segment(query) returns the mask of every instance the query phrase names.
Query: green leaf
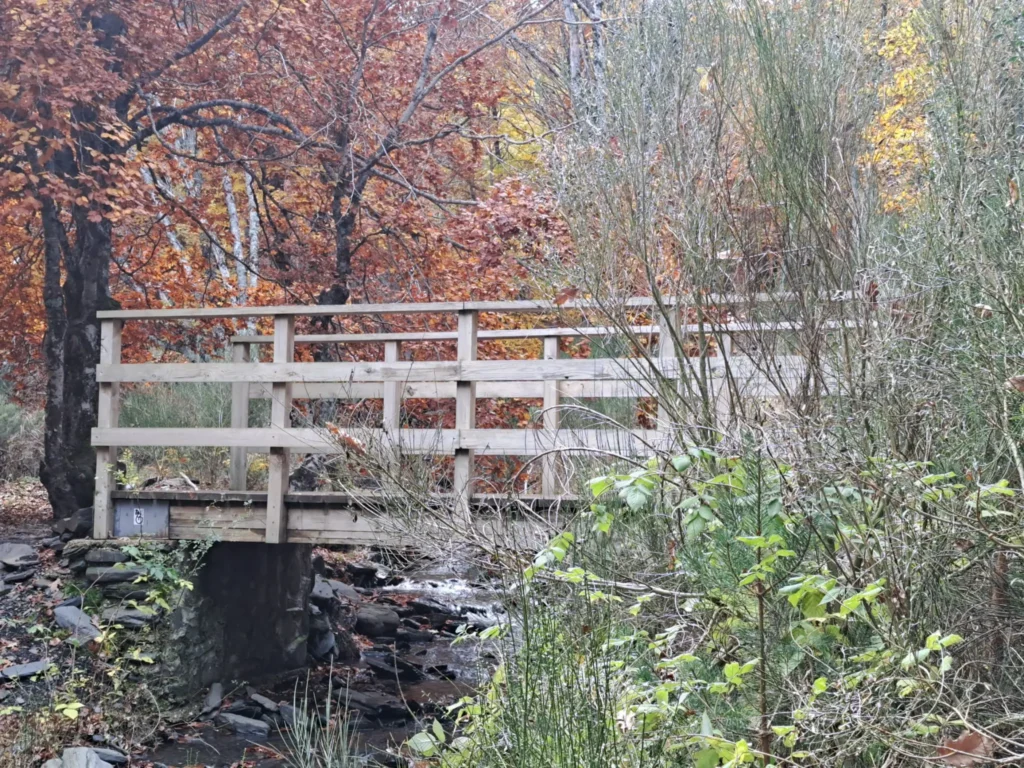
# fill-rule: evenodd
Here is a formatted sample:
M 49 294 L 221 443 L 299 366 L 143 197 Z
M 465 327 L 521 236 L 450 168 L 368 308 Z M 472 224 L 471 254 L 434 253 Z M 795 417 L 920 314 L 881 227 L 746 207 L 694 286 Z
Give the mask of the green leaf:
M 432 725 L 432 730 L 438 744 L 444 744 L 446 740 L 446 735 L 443 728 L 437 719 L 434 719 Z
M 692 466 L 693 461 L 691 457 L 685 455 L 672 458 L 671 462 L 674 469 L 679 472 L 684 472 Z
M 599 497 L 602 495 L 614 485 L 615 479 L 609 476 L 593 477 L 589 482 L 590 491 L 595 498 Z
M 429 757 L 436 752 L 436 746 L 433 737 L 429 734 L 425 732 L 421 732 L 416 734 L 409 739 L 408 744 L 413 751 L 421 755 Z
M 695 768 L 714 768 L 719 765 L 719 754 L 717 750 L 708 748 L 700 751 L 695 756 L 695 760 L 694 764 Z

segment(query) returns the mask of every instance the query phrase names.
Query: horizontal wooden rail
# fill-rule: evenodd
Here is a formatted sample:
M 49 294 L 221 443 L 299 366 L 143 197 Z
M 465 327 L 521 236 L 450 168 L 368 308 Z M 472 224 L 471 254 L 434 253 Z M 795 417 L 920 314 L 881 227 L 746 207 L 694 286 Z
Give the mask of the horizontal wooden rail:
M 536 456 L 551 450 L 576 451 L 600 450 L 629 455 L 649 454 L 666 444 L 666 433 L 655 430 L 628 431 L 613 429 L 565 430 L 551 431 L 540 429 L 403 429 L 393 433 L 380 429 L 356 428 L 344 431 L 345 435 L 361 442 L 367 451 L 397 450 L 404 454 L 431 455 L 450 455 L 457 450 L 472 450 L 478 455 L 507 456 Z M 242 430 L 226 428 L 144 428 L 95 428 L 91 434 L 94 446 L 147 447 L 244 447 L 253 452 L 265 453 L 273 449 L 283 449 L 306 453 L 337 453 L 352 449 L 351 445 L 328 431 L 308 428 L 253 428 Z
M 628 333 L 638 336 L 653 336 L 662 333 L 659 325 L 644 325 L 625 328 L 612 326 L 540 328 L 483 330 L 478 332 L 478 340 L 529 339 L 618 336 Z M 295 343 L 340 343 L 363 344 L 393 342 L 420 342 L 453 341 L 457 339 L 457 331 L 426 331 L 420 332 L 322 334 L 295 335 Z M 767 322 L 763 323 L 735 322 L 719 323 L 708 321 L 702 324 L 689 324 L 681 327 L 680 332 L 687 335 L 701 333 L 726 334 L 732 335 L 740 334 L 788 332 L 800 330 L 804 327 L 802 323 L 786 322 Z M 235 335 L 230 338 L 231 344 L 255 344 L 268 345 L 273 343 L 273 335 Z M 821 324 L 821 330 L 858 327 L 856 322 L 829 321 Z
M 250 317 L 368 315 L 475 312 L 514 313 L 537 313 L 584 309 L 683 307 L 720 307 L 756 304 L 783 304 L 805 298 L 797 294 L 721 294 L 700 296 L 664 297 L 659 301 L 646 297 L 602 301 L 578 300 L 557 304 L 552 301 L 489 301 L 433 302 L 378 304 L 255 306 L 110 310 L 97 312 L 98 319 L 139 320 L 172 320 Z M 852 293 L 837 293 L 815 300 L 826 302 L 844 302 L 853 299 Z
M 601 359 L 446 361 L 421 361 L 386 363 L 234 363 L 110 364 L 97 366 L 97 379 L 101 382 L 227 382 L 275 383 L 306 382 L 473 381 L 627 380 L 639 377 L 651 377 L 659 368 L 664 376 L 677 376 L 679 368 L 676 361 L 648 361 L 636 358 Z

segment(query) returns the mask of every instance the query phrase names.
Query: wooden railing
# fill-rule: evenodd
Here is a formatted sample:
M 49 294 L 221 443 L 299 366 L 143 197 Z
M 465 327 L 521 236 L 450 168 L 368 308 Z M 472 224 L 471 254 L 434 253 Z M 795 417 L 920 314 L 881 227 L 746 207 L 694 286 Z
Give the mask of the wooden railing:
M 95 537 L 104 538 L 113 534 L 112 494 L 118 447 L 227 447 L 230 451 L 230 489 L 245 490 L 247 452 L 266 452 L 270 454 L 266 518 L 266 542 L 283 542 L 287 531 L 285 499 L 289 481 L 289 453 L 333 453 L 341 451 L 338 439 L 326 430 L 293 426 L 291 419 L 293 399 L 382 399 L 383 417 L 380 429 L 351 430 L 353 436 L 369 444 L 388 444 L 403 454 L 454 455 L 453 495 L 456 512 L 467 517 L 473 492 L 474 455 L 541 456 L 543 495 L 558 495 L 554 449 L 614 449 L 617 453 L 646 454 L 670 440 L 662 406 L 657 430 L 581 429 L 562 434 L 558 408 L 563 398 L 614 397 L 657 397 L 661 388 L 651 383 L 696 373 L 697 358 L 676 359 L 674 343 L 652 344 L 649 357 L 606 359 L 558 359 L 558 339 L 566 337 L 595 337 L 622 333 L 620 328 L 591 326 L 480 331 L 479 313 L 546 313 L 597 308 L 587 301 L 556 306 L 548 302 L 519 301 L 323 306 L 237 307 L 198 309 L 100 311 L 102 345 L 97 377 L 100 384 L 98 424 L 92 435 L 97 454 Z M 273 317 L 273 336 L 231 336 L 231 363 L 121 363 L 121 335 L 124 322 Z M 231 428 L 121 428 L 118 424 L 120 384 L 132 382 L 231 383 Z M 798 331 L 798 324 L 726 322 L 683 325 L 680 320 L 684 305 L 668 300 L 632 299 L 621 304 L 658 318 L 660 324 L 635 326 L 631 333 L 654 340 L 668 326 L 677 329 L 676 338 L 712 333 L 719 342 L 712 358 L 705 357 L 701 364 L 724 371 L 769 395 L 773 386 L 740 354 L 733 354 L 732 338 L 754 333 Z M 456 314 L 458 330 L 436 332 L 295 335 L 295 318 L 309 316 L 420 314 Z M 542 424 L 536 429 L 477 429 L 475 419 L 477 398 L 541 398 L 544 405 Z M 455 399 L 455 429 L 417 429 L 401 427 L 402 400 L 412 398 Z M 295 344 L 384 344 L 383 362 L 295 362 Z M 477 360 L 478 341 L 492 339 L 543 339 L 542 360 Z M 429 341 L 455 341 L 455 361 L 402 361 L 402 344 Z M 270 427 L 249 428 L 249 399 L 271 398 Z M 799 377 L 805 367 L 802 357 L 790 355 L 773 360 L 780 374 Z M 750 301 L 750 297 L 708 297 L 707 304 L 718 308 Z M 257 345 L 272 346 L 272 362 L 258 362 Z M 720 408 L 728 408 L 728 393 L 720 385 L 714 393 Z

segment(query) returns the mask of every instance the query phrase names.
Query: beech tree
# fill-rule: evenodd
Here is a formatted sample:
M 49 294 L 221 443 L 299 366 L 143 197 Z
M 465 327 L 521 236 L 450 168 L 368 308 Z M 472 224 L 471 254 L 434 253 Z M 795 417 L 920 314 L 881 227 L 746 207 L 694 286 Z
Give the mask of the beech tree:
M 89 436 L 97 415 L 98 310 L 119 305 L 278 300 L 345 303 L 351 292 L 357 254 L 391 258 L 433 248 L 473 262 L 492 242 L 491 227 L 525 231 L 509 223 L 508 194 L 488 200 L 480 168 L 495 129 L 496 104 L 508 91 L 488 60 L 523 25 L 541 23 L 549 3 L 334 1 L 264 4 L 162 0 L 95 2 L 13 0 L 0 17 L 0 188 L 10 262 L 3 266 L 18 307 L 7 313 L 25 339 L 42 327 L 46 388 L 45 448 L 41 474 L 57 518 L 92 503 L 94 462 Z M 399 272 L 376 259 L 374 270 Z M 519 189 L 513 209 L 531 193 Z

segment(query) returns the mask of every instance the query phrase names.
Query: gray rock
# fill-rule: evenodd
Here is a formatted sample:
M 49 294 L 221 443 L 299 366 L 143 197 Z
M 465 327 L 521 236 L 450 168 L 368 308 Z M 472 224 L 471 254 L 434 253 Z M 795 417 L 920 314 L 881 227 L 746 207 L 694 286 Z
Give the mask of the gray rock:
M 0 677 L 9 680 L 23 679 L 32 677 L 40 674 L 46 671 L 52 664 L 48 661 L 42 660 L 24 664 L 9 666 L 0 671 Z
M 260 738 L 268 738 L 270 731 L 270 725 L 266 722 L 234 714 L 224 713 L 217 716 L 218 722 L 225 724 L 236 734 Z
M 4 574 L 3 582 L 10 584 L 17 583 L 26 581 L 31 578 L 36 574 L 36 568 Z
M 38 557 L 35 550 L 32 546 L 26 544 L 14 542 L 4 542 L 0 544 L 0 563 L 3 563 L 6 567 L 15 568 L 22 568 L 21 561 L 26 560 L 31 560 L 30 565 L 38 562 Z
M 70 640 L 79 643 L 85 643 L 97 640 L 102 634 L 98 627 L 93 623 L 90 617 L 77 607 L 70 605 L 54 608 L 54 618 L 60 627 L 70 630 L 72 634 Z
M 204 702 L 203 712 L 207 713 L 211 712 L 220 707 L 224 697 L 223 685 L 219 682 L 215 682 L 211 686 Z
M 328 631 L 315 636 L 312 640 L 310 651 L 315 658 L 320 659 L 325 658 L 335 650 L 336 644 L 336 639 L 333 631 Z
M 89 747 L 100 759 L 114 765 L 126 764 L 128 761 L 128 756 L 120 752 L 111 748 L 101 747 Z
M 85 555 L 85 561 L 90 564 L 99 565 L 111 565 L 128 561 L 129 559 L 128 555 L 118 550 L 104 548 L 90 549 Z
M 125 607 L 113 607 L 104 610 L 101 615 L 102 619 L 107 622 L 120 624 L 126 627 L 133 628 L 140 628 L 145 626 L 153 621 L 157 618 L 157 614 L 151 610 L 142 610 Z
M 52 587 L 54 582 L 43 578 L 38 578 L 33 581 L 33 586 L 42 589 L 48 589 Z
M 335 580 L 326 580 L 337 598 L 353 603 L 359 603 L 362 599 L 360 594 L 353 586 L 343 582 Z
M 65 748 L 62 757 L 62 764 L 63 768 L 112 768 L 111 763 L 107 762 L 98 756 L 91 748 L 83 747 Z
M 63 541 L 67 541 L 73 538 L 79 538 L 88 536 L 92 533 L 94 514 L 94 507 L 86 507 L 76 511 L 71 517 L 57 521 L 53 526 L 54 533 L 60 534 Z
M 310 596 L 310 600 L 321 606 L 326 606 L 336 599 L 334 592 L 329 583 L 318 574 L 315 577 L 313 587 Z
M 407 707 L 397 698 L 374 692 L 361 692 L 348 689 L 340 689 L 337 694 L 339 703 L 348 708 L 357 710 L 366 715 L 379 719 L 408 717 L 409 713 Z
M 396 638 L 397 642 L 420 643 L 432 642 L 435 638 L 435 634 L 427 630 L 417 629 L 409 629 L 401 626 L 396 632 Z
M 101 567 L 88 567 L 85 573 L 86 579 L 92 583 L 103 584 L 131 582 L 140 577 L 145 575 L 145 571 L 139 568 L 121 567 Z
M 298 711 L 294 706 L 283 702 L 278 705 L 279 708 L 278 713 L 285 725 L 289 727 L 294 727 Z
M 280 707 L 277 703 L 268 698 L 257 693 L 253 693 L 250 697 L 252 701 L 260 706 L 265 710 L 269 712 L 278 712 Z
M 396 612 L 384 606 L 374 605 L 364 605 L 356 612 L 356 631 L 371 638 L 388 637 L 394 637 L 396 632 L 400 625 L 400 619 Z
M 145 601 L 150 593 L 149 589 L 144 588 L 145 585 L 137 585 L 126 581 L 121 583 L 107 584 L 100 587 L 105 598 L 116 601 L 125 601 L 130 600 Z
M 0 579 L 0 596 L 5 595 L 14 590 L 14 585 L 6 582 Z
M 42 764 L 41 768 L 62 768 L 63 764 L 62 760 L 59 758 L 51 758 L 51 759 Z
M 81 595 L 77 595 L 65 598 L 57 607 L 61 607 L 70 606 L 74 607 L 81 608 L 83 603 L 83 599 Z
M 311 634 L 321 633 L 330 631 L 331 627 L 328 618 L 317 606 L 310 604 L 310 619 L 309 630 Z

